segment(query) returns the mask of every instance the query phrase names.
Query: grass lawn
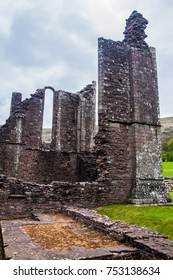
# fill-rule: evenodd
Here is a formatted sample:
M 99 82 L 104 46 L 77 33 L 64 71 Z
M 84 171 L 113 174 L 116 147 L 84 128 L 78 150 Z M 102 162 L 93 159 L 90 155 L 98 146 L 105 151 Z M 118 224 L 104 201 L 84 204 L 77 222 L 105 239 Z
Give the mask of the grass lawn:
M 163 162 L 162 165 L 163 172 L 162 172 L 164 177 L 173 177 L 173 162 Z
M 141 226 L 154 230 L 160 233 L 160 234 L 167 235 L 169 239 L 173 240 L 173 206 L 149 206 L 151 207 L 144 206 L 140 206 L 118 205 L 111 205 L 109 206 L 101 207 L 97 208 L 98 213 L 103 214 L 101 215 L 106 215 L 112 219 L 117 220 L 119 220 L 127 223 L 130 224 Z M 173 192 L 171 195 L 172 199 L 173 197 Z

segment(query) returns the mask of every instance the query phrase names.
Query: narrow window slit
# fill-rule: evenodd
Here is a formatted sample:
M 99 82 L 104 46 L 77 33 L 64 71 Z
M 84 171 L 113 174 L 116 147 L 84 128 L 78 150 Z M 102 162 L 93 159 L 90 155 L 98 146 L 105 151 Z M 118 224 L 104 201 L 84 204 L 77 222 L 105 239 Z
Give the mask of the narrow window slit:
M 45 94 L 44 107 L 43 120 L 42 139 L 42 143 L 51 143 L 52 141 L 52 130 L 53 112 L 53 93 L 51 89 L 46 89 Z

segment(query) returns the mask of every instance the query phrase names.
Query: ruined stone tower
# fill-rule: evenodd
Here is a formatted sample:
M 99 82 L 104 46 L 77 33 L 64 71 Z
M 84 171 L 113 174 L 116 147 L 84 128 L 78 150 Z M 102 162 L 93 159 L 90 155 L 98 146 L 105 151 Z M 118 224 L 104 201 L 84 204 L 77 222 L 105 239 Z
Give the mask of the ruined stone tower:
M 145 29 L 148 22 L 140 13 L 134 11 L 127 21 L 124 35 L 124 40 L 120 42 L 99 38 L 98 54 L 99 74 L 98 87 L 99 102 L 98 106 L 99 120 L 98 124 L 99 130 L 95 137 L 96 82 L 89 84 L 82 90 L 74 94 L 49 87 L 37 90 L 30 98 L 22 101 L 22 94 L 17 92 L 13 93 L 12 97 L 10 117 L 0 129 L 0 209 L 4 218 L 6 214 L 12 217 L 16 215 L 23 215 L 24 211 L 28 213 L 34 209 L 56 209 L 63 204 L 71 204 L 83 207 L 94 207 L 116 203 L 155 204 L 171 202 L 168 191 L 165 187 L 162 177 L 159 108 L 157 76 L 155 50 L 145 42 Z M 47 89 L 53 92 L 53 104 L 52 135 L 50 143 L 44 143 L 42 137 L 45 94 Z
M 170 201 L 162 178 L 160 134 L 159 105 L 155 49 L 148 46 L 144 39 L 147 37 L 144 31 L 148 22 L 140 13 L 134 11 L 126 22 L 125 35 L 123 42 L 117 42 L 100 38 L 99 41 L 99 104 L 99 132 L 97 136 L 97 160 L 99 177 L 99 181 L 105 182 L 105 184 L 110 184 L 110 188 L 115 188 L 115 196 L 121 203 L 129 201 L 136 204 L 161 203 Z

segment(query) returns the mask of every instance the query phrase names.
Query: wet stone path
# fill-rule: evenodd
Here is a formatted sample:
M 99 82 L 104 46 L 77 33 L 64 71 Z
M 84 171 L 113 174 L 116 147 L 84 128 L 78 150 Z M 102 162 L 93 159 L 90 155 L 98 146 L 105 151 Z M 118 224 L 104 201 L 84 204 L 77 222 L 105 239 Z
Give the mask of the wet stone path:
M 39 220 L 28 220 L 26 219 L 6 221 L 1 221 L 2 231 L 5 248 L 5 254 L 7 259 L 18 260 L 49 260 L 72 259 L 117 259 L 117 256 L 125 255 L 130 253 L 134 254 L 135 249 L 129 247 L 121 244 L 117 241 L 111 239 L 106 235 L 95 230 L 88 229 L 85 225 L 75 221 L 71 217 L 60 214 L 37 214 L 36 217 Z

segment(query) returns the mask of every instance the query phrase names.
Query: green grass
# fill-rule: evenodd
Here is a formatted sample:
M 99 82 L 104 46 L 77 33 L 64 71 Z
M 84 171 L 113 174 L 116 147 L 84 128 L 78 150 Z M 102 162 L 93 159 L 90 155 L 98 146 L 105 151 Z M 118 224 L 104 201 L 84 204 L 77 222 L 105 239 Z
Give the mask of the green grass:
M 173 177 L 173 162 L 163 162 L 162 165 L 163 172 L 162 172 L 164 177 Z
M 170 195 L 173 202 L 173 192 L 170 192 Z
M 119 220 L 127 223 L 130 224 L 141 226 L 154 230 L 160 233 L 160 234 L 167 235 L 169 239 L 173 240 L 173 206 L 151 206 L 149 207 L 145 206 L 141 206 L 117 205 L 109 205 L 111 206 L 100 207 L 97 209 L 98 213 L 103 214 L 101 215 L 106 215 L 112 219 L 117 220 Z M 173 193 L 171 193 L 171 197 L 173 198 Z

